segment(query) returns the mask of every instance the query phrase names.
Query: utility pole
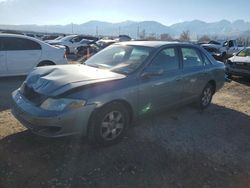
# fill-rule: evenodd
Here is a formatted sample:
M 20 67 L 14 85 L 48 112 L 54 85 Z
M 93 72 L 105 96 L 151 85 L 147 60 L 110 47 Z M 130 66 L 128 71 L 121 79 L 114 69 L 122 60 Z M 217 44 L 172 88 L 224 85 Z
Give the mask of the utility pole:
M 137 39 L 139 39 L 140 32 L 140 28 L 138 24 L 137 29 Z
M 119 34 L 120 36 L 121 29 L 120 25 L 119 28 Z
M 96 27 L 96 35 L 98 38 L 99 34 L 99 29 L 97 25 Z
M 71 24 L 71 29 L 73 31 L 71 31 L 73 35 L 74 31 L 74 27 L 73 29 L 74 25 L 73 27 L 73 21 Z

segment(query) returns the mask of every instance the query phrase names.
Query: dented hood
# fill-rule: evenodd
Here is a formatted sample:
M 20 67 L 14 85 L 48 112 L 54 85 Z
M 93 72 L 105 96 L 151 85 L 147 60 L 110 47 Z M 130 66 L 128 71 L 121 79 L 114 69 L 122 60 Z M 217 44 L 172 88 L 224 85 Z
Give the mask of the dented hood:
M 70 65 L 48 66 L 35 68 L 28 76 L 25 81 L 26 85 L 31 88 L 38 93 L 43 94 L 47 96 L 56 96 L 64 93 L 72 89 L 83 86 L 96 83 L 115 80 L 122 79 L 127 76 L 120 74 L 101 69 L 91 67 L 83 65 Z

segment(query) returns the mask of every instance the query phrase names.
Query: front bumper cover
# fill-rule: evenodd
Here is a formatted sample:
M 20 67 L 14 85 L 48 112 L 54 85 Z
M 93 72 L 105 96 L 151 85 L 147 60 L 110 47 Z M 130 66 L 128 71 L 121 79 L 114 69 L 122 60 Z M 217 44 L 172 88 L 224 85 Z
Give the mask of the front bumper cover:
M 87 133 L 88 122 L 91 114 L 96 107 L 96 104 L 87 105 L 82 108 L 66 112 L 53 112 L 42 109 L 36 106 L 25 98 L 20 92 L 21 91 L 17 90 L 12 93 L 13 102 L 12 113 L 25 127 L 29 129 L 36 134 L 43 136 L 50 137 L 58 137 L 76 134 L 81 134 L 86 135 Z

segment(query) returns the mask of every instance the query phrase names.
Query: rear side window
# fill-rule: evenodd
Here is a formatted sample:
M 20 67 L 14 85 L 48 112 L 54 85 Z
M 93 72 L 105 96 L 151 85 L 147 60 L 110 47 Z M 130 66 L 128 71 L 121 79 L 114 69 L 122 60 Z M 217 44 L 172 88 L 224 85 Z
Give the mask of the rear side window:
M 163 50 L 154 58 L 154 59 L 151 65 L 152 66 L 161 68 L 165 70 L 174 70 L 179 69 L 179 64 L 178 53 L 176 48 L 167 48 Z
M 12 51 L 29 50 L 39 50 L 41 49 L 41 45 L 38 43 L 34 41 L 28 39 L 12 37 L 5 37 L 3 43 L 4 41 L 4 50 L 8 51 Z
M 184 68 L 195 67 L 203 66 L 203 63 L 202 58 L 201 58 L 199 53 L 198 50 L 194 49 L 195 48 L 191 48 L 185 47 L 187 48 L 181 48 L 183 60 L 183 66 Z

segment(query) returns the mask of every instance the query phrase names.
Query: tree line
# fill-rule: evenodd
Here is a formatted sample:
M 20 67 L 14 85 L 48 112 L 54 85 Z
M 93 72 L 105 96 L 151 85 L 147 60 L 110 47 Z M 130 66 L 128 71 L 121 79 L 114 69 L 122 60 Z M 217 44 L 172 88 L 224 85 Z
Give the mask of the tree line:
M 175 41 L 186 42 L 190 42 L 191 40 L 191 34 L 189 30 L 184 31 L 180 34 L 178 38 L 175 38 L 170 35 L 171 34 L 165 33 L 158 35 L 155 33 L 146 33 L 145 29 L 144 31 L 143 29 L 139 34 L 139 39 L 144 40 L 151 40 L 170 41 Z M 206 34 L 199 36 L 198 35 L 194 41 L 198 43 L 206 43 L 212 40 L 216 41 L 216 40 L 220 39 L 220 37 L 216 35 L 204 35 Z M 242 45 L 243 46 L 250 46 L 250 37 L 246 36 L 245 37 L 241 36 L 242 37 L 238 37 L 237 40 L 238 44 Z M 231 39 L 230 37 L 224 37 L 222 38 L 226 40 Z

